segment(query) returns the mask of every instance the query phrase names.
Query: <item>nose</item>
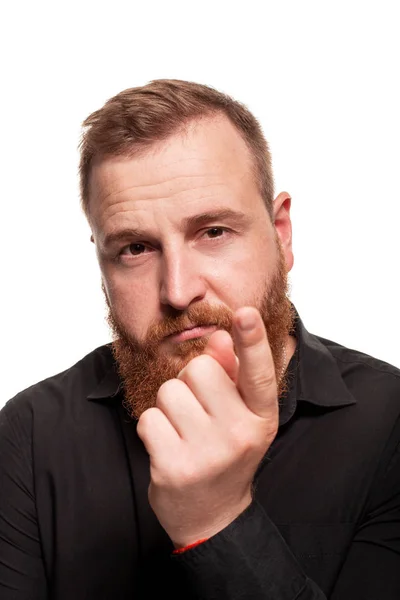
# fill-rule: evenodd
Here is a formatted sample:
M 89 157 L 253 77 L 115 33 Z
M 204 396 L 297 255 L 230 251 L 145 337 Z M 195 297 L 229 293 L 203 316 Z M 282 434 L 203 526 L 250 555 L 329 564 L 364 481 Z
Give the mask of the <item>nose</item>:
M 201 271 L 199 262 L 189 249 L 183 249 L 164 251 L 161 263 L 161 275 L 160 300 L 163 305 L 168 305 L 179 311 L 187 309 L 191 303 L 198 301 L 203 299 L 206 293 L 206 286 L 204 275 Z

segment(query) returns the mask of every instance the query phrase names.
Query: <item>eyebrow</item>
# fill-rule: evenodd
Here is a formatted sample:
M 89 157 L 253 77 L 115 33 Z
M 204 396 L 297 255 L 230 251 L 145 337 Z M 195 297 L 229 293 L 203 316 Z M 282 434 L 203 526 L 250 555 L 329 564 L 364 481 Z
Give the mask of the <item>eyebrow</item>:
M 245 226 L 249 224 L 251 219 L 248 215 L 240 211 L 235 211 L 231 209 L 220 209 L 184 218 L 182 222 L 181 229 L 192 229 L 196 227 L 200 227 L 214 221 L 228 221 L 232 224 L 238 226 Z M 104 241 L 104 247 L 107 248 L 121 242 L 134 238 L 146 238 L 149 234 L 139 228 L 125 228 L 125 229 L 111 233 L 106 235 Z

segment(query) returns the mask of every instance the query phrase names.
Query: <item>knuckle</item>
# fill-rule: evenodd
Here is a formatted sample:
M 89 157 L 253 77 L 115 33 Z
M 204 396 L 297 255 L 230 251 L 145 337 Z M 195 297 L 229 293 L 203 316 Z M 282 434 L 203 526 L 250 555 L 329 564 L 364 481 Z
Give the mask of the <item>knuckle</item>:
M 194 466 L 182 461 L 177 461 L 174 465 L 173 470 L 166 467 L 162 470 L 159 469 L 152 477 L 153 482 L 159 487 L 167 487 L 170 489 L 177 491 L 182 491 L 183 488 L 190 487 L 194 485 L 198 482 L 199 476 Z
M 232 452 L 238 457 L 246 457 L 255 456 L 265 451 L 270 445 L 277 434 L 279 422 L 277 417 L 273 416 L 266 423 L 264 419 L 260 422 L 258 417 L 254 427 L 244 427 L 240 423 L 233 426 L 230 432 L 230 447 Z
M 247 433 L 236 433 L 233 444 L 234 449 L 236 453 L 240 455 L 244 455 L 253 452 L 257 445 L 253 439 L 249 437 Z
M 151 407 L 144 411 L 139 418 L 137 426 L 137 433 L 141 438 L 146 436 L 148 431 L 151 431 L 152 424 L 158 415 L 158 411 L 155 407 Z
M 188 363 L 183 371 L 183 377 L 186 379 L 190 379 L 206 372 L 213 368 L 215 361 L 211 356 L 203 354 L 195 357 Z
M 182 385 L 182 382 L 177 379 L 170 379 L 163 383 L 160 387 L 157 393 L 156 402 L 156 407 L 161 408 L 169 403 L 170 399 L 176 396 L 177 393 L 179 392 Z
M 250 429 L 242 424 L 244 423 L 240 421 L 233 424 L 230 429 L 230 439 L 229 443 L 230 451 L 238 455 L 244 454 L 250 451 L 257 445 L 255 436 L 249 434 Z
M 196 469 L 191 465 L 186 463 L 185 465 L 182 465 L 179 474 L 178 481 L 176 482 L 178 486 L 184 485 L 187 486 L 191 486 L 195 484 L 199 480 L 199 475 Z
M 158 468 L 156 469 L 152 467 L 150 471 L 151 480 L 150 481 L 150 485 L 153 489 L 156 488 L 160 489 L 168 487 L 169 479 L 168 474 L 164 468 Z M 150 488 L 149 491 L 150 493 Z
M 263 372 L 261 373 L 256 373 L 251 377 L 250 384 L 253 389 L 270 391 L 273 390 L 276 392 L 276 381 L 275 374 L 271 372 Z
M 176 389 L 176 385 L 178 381 L 179 380 L 173 379 L 169 379 L 162 384 L 159 389 L 158 392 L 159 395 L 164 395 L 168 394 Z

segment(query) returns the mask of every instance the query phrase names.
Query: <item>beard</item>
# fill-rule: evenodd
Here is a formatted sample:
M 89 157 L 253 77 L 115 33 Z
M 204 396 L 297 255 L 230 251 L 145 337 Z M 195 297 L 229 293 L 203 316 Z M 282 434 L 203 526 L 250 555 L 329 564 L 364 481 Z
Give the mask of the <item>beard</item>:
M 102 282 L 102 286 L 108 309 L 106 319 L 114 338 L 111 348 L 122 383 L 124 407 L 132 418 L 138 419 L 145 410 L 155 406 L 158 390 L 165 381 L 175 378 L 191 359 L 203 353 L 210 336 L 205 335 L 199 338 L 190 339 L 174 345 L 173 354 L 168 354 L 159 347 L 165 337 L 194 326 L 208 326 L 212 325 L 232 333 L 233 312 L 225 306 L 213 306 L 205 302 L 199 302 L 182 311 L 171 309 L 161 322 L 155 322 L 149 328 L 145 340 L 140 342 L 131 335 L 113 312 Z M 288 297 L 288 278 L 284 257 L 278 241 L 278 261 L 275 273 L 262 292 L 261 299 L 256 300 L 251 304 L 259 310 L 265 326 L 274 364 L 279 398 L 287 392 L 287 376 L 284 372 L 284 355 L 283 348 L 289 334 L 293 332 L 295 315 L 293 307 Z

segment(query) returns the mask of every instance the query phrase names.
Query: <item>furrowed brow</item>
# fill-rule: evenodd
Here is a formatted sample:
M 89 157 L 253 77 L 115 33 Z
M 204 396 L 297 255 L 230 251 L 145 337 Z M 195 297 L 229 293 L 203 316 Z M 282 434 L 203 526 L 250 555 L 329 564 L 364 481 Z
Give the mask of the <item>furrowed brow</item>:
M 212 222 L 223 221 L 229 221 L 232 225 L 243 226 L 250 222 L 250 217 L 244 213 L 239 211 L 235 211 L 231 209 L 222 209 L 220 210 L 210 211 L 201 214 L 188 217 L 183 220 L 183 228 L 193 228 L 202 226 Z
M 230 224 L 238 226 L 246 226 L 250 221 L 250 217 L 246 214 L 242 212 L 229 209 L 221 209 L 203 213 L 185 218 L 182 222 L 182 229 L 192 229 L 203 226 L 213 222 L 217 222 L 228 221 Z M 107 234 L 104 239 L 103 244 L 104 248 L 109 248 L 121 243 L 126 242 L 132 239 L 145 239 L 149 236 L 144 230 L 137 228 L 127 228 L 122 230 Z
M 142 230 L 133 228 L 128 228 L 122 230 L 111 233 L 106 235 L 103 244 L 105 248 L 108 248 L 116 245 L 122 242 L 127 241 L 133 238 L 141 238 L 144 236 L 144 232 Z

